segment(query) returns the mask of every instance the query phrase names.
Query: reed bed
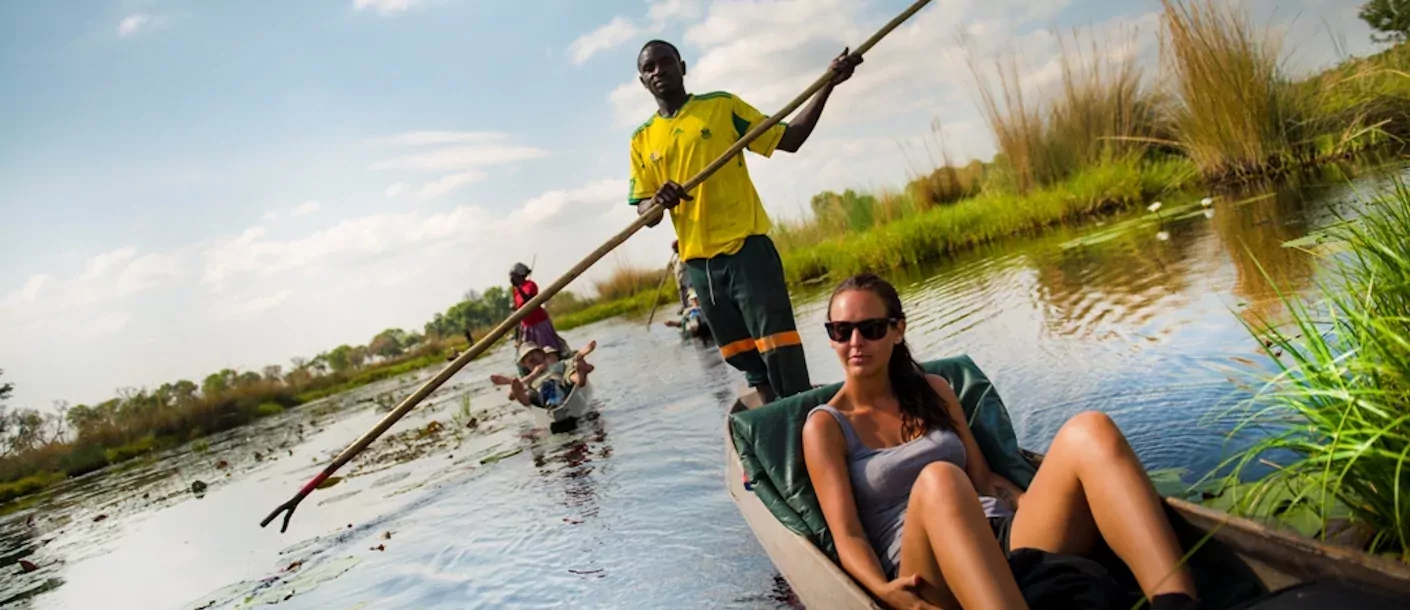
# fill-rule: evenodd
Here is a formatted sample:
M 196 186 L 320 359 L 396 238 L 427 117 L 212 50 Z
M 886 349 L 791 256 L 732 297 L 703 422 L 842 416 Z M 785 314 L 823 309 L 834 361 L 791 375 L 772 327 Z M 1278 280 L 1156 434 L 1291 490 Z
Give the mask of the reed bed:
M 1332 255 L 1335 280 L 1322 284 L 1311 302 L 1282 296 L 1291 321 L 1282 325 L 1257 317 L 1248 323 L 1249 331 L 1268 348 L 1274 369 L 1261 379 L 1260 388 L 1241 408 L 1241 422 L 1233 434 L 1259 430 L 1268 434 L 1225 464 L 1232 468 L 1225 481 L 1232 511 L 1266 520 L 1301 511 L 1315 516 L 1324 537 L 1333 530 L 1328 526 L 1348 517 L 1371 533 L 1366 544 L 1368 550 L 1410 560 L 1410 239 L 1410 188 L 1398 182 L 1393 189 L 1372 200 L 1359 220 L 1333 228 L 1324 242 L 1346 250 Z M 1239 483 L 1256 467 L 1272 467 L 1272 472 L 1252 483 Z

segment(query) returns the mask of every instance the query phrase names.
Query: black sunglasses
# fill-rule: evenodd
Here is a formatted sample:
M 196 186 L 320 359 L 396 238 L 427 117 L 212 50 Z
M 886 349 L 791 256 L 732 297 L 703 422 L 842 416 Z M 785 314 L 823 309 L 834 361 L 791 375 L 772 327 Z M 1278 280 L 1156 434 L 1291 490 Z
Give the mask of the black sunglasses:
M 859 331 L 864 339 L 874 341 L 884 338 L 891 327 L 900 321 L 895 318 L 875 318 L 853 322 L 828 322 L 824 324 L 825 328 L 830 339 L 835 342 L 841 343 L 851 340 L 854 330 Z

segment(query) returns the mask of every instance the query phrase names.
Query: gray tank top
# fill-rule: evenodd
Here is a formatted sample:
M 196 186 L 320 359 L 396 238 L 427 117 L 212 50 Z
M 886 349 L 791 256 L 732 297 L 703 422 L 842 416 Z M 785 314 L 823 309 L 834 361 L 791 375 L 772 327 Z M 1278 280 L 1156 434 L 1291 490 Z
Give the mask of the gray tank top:
M 933 461 L 944 461 L 965 468 L 966 454 L 962 440 L 952 431 L 936 429 L 903 444 L 882 449 L 872 449 L 863 444 L 847 417 L 830 405 L 820 405 L 809 412 L 809 417 L 819 410 L 827 412 L 838 422 L 846 439 L 848 471 L 860 521 L 880 559 L 889 573 L 894 573 L 894 563 L 898 558 L 901 528 L 912 487 L 922 470 Z M 980 495 L 985 517 L 1000 517 L 1013 514 L 1010 510 L 992 497 Z

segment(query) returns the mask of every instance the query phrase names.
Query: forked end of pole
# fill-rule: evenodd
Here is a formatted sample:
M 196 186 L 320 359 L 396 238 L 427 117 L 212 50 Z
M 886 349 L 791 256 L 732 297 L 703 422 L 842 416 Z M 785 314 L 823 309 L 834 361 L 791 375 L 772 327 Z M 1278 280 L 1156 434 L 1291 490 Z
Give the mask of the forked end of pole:
M 261 528 L 265 527 L 281 513 L 285 513 L 279 533 L 285 533 L 291 518 L 299 503 L 328 478 L 336 468 L 330 467 L 324 470 L 306 484 L 294 497 L 277 507 L 260 522 Z

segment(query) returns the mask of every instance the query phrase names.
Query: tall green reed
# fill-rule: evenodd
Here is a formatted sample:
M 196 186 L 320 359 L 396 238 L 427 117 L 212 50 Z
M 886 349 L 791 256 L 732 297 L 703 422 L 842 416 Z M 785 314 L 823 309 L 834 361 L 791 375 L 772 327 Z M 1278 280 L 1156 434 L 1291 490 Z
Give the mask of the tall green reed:
M 1410 559 L 1410 238 L 1410 189 L 1398 181 L 1393 189 L 1371 200 L 1360 218 L 1327 231 L 1332 243 L 1346 247 L 1331 262 L 1336 279 L 1319 284 L 1315 301 L 1306 301 L 1281 293 L 1290 321 L 1281 325 L 1258 317 L 1246 323 L 1252 335 L 1266 345 L 1275 367 L 1272 375 L 1262 380 L 1261 387 L 1241 408 L 1244 412 L 1234 434 L 1257 428 L 1268 434 L 1225 462 L 1232 468 L 1226 479 L 1234 512 L 1263 519 L 1293 510 L 1308 510 L 1329 525 L 1344 511 L 1374 531 L 1367 548 Z M 1256 463 L 1274 467 L 1267 476 L 1251 484 L 1238 484 Z

